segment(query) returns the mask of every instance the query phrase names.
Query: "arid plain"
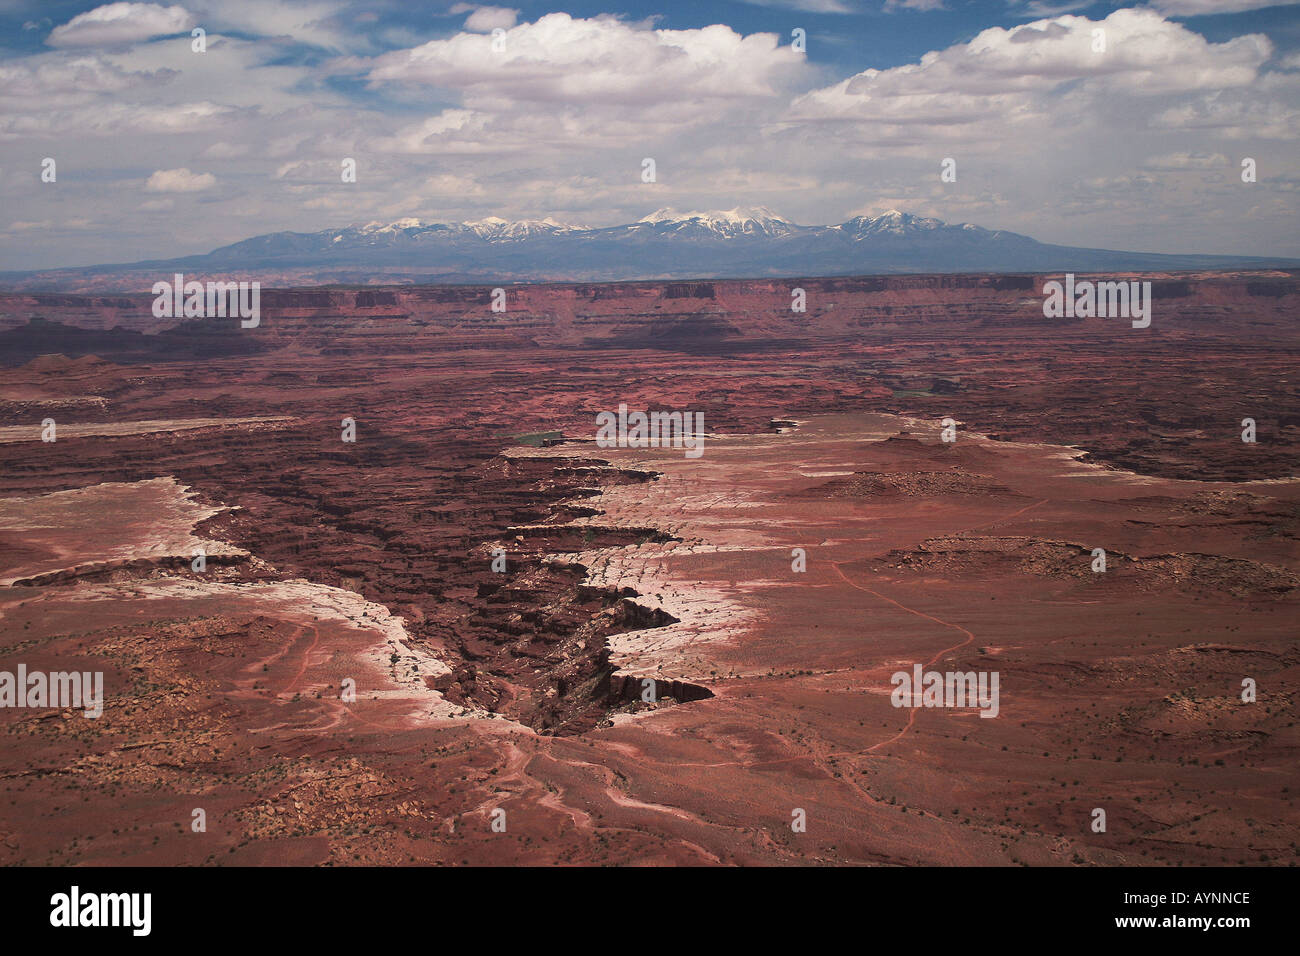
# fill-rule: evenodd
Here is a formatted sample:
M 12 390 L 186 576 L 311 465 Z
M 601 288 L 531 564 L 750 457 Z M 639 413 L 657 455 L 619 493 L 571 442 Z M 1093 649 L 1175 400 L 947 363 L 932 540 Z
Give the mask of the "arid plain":
M 148 295 L 0 295 L 0 666 L 104 672 L 104 713 L 0 709 L 0 863 L 57 864 L 1293 864 L 1300 856 L 1297 611 L 1300 607 L 1300 276 L 1268 273 L 1154 275 L 1151 328 L 1112 318 L 1044 319 L 1040 276 L 934 276 L 508 287 L 506 312 L 492 312 L 489 288 L 415 286 L 262 291 L 262 322 L 155 320 Z M 704 451 L 596 447 L 595 415 L 618 407 L 703 413 Z M 1000 709 L 893 707 L 891 675 L 915 666 L 1000 674 Z M 791 287 L 807 290 L 807 313 L 791 312 Z M 645 677 L 659 689 L 653 705 L 640 700 Z

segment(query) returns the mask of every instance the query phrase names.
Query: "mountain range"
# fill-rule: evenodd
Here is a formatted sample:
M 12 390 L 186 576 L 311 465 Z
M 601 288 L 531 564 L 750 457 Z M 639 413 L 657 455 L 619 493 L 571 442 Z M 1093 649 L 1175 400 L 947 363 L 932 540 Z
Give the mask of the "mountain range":
M 1111 272 L 1283 268 L 1300 268 L 1300 260 L 1219 255 L 1174 255 L 1072 247 L 1042 243 L 1024 235 L 967 224 L 951 224 L 894 210 L 872 217 L 856 217 L 837 225 L 803 226 L 761 207 L 707 212 L 680 212 L 665 208 L 627 225 L 591 228 L 550 219 L 511 221 L 495 217 L 460 224 L 410 219 L 368 223 L 310 233 L 277 232 L 246 239 L 205 254 L 136 263 L 0 274 L 0 288 L 16 291 L 147 291 L 153 281 L 180 271 L 193 278 L 238 276 L 278 285 L 405 283 L 505 283 L 523 281 L 590 281 L 971 272 Z

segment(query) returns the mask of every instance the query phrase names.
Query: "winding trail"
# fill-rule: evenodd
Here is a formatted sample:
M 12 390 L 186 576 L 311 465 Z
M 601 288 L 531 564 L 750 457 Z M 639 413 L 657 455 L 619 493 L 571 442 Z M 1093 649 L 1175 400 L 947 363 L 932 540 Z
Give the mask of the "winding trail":
M 950 654 L 972 643 L 975 639 L 975 635 L 965 628 L 905 605 L 879 592 L 851 580 L 843 571 L 839 562 L 831 562 L 833 568 L 842 580 L 854 588 L 869 594 L 906 612 L 959 632 L 964 635 L 964 639 L 958 643 L 939 651 L 924 664 L 925 668 L 931 666 Z M 906 724 L 896 735 L 865 749 L 869 753 L 894 743 L 908 733 L 913 727 L 919 708 L 911 707 Z M 1041 499 L 1006 516 L 966 530 L 971 531 L 986 529 L 1015 518 L 1045 503 L 1049 499 Z
M 966 636 L 961 642 L 941 650 L 924 663 L 926 667 L 930 666 L 949 654 L 973 642 L 976 636 L 965 628 L 909 607 L 870 588 L 855 583 L 846 576 L 838 563 L 832 561 L 832 566 L 841 579 L 856 589 L 872 595 L 904 611 L 949 628 L 955 629 Z M 902 729 L 892 737 L 866 748 L 865 752 L 869 753 L 893 743 L 908 733 L 913 726 L 919 709 L 913 706 L 909 711 L 908 720 Z
M 845 575 L 839 563 L 832 561 L 832 566 L 838 575 L 848 584 L 856 589 L 870 594 L 904 611 L 946 627 L 954 629 L 965 635 L 965 639 L 957 644 L 939 651 L 932 658 L 925 662 L 926 666 L 932 665 L 948 654 L 965 646 L 975 640 L 975 635 L 964 627 L 948 622 L 905 605 L 877 591 L 854 582 Z

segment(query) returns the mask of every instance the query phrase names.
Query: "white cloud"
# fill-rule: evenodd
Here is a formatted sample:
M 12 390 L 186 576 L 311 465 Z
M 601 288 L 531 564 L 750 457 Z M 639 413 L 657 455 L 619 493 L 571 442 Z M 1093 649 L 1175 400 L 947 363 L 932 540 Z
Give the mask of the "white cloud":
M 1217 44 L 1150 11 L 1119 10 L 1100 22 L 1069 15 L 1008 28 L 995 27 L 981 32 L 969 42 L 923 55 L 919 63 L 868 71 L 794 100 L 789 114 L 792 121 L 807 123 L 874 123 L 873 136 L 897 139 L 917 139 L 917 127 L 936 124 L 974 127 L 991 121 L 1013 124 L 1051 122 L 1063 95 L 1082 102 L 1093 98 L 1132 97 L 1247 86 L 1255 80 L 1273 48 L 1262 34 L 1245 35 Z M 1105 30 L 1105 52 L 1094 52 L 1094 29 Z
M 167 170 L 159 170 L 150 175 L 145 185 L 146 190 L 154 192 L 197 192 L 212 188 L 216 183 L 216 179 L 211 173 L 192 173 L 187 167 Z
M 449 10 L 450 14 L 470 13 L 463 26 L 467 31 L 478 33 L 490 33 L 495 29 L 509 29 L 517 25 L 519 10 L 494 6 L 481 6 L 464 3 L 458 3 Z
M 1015 27 L 984 30 L 968 42 L 922 55 L 918 62 L 883 70 L 869 70 L 796 98 L 783 116 L 764 125 L 765 144 L 825 183 L 836 182 L 856 166 L 866 207 L 885 195 L 895 207 L 952 221 L 962 215 L 989 227 L 1006 228 L 1065 244 L 1176 251 L 1267 250 L 1263 236 L 1294 249 L 1282 218 L 1248 221 L 1240 182 L 1231 174 L 1242 155 L 1253 155 L 1271 174 L 1267 188 L 1298 171 L 1287 144 L 1300 136 L 1300 75 L 1268 70 L 1273 44 L 1263 35 L 1243 35 L 1217 42 L 1149 10 L 1119 10 L 1100 20 L 1064 15 Z M 957 183 L 939 182 L 940 161 L 947 156 L 957 159 Z M 1106 30 L 1106 53 L 1092 53 L 1094 29 Z M 1274 209 L 1296 204 L 1269 194 Z
M 192 15 L 182 6 L 164 6 L 148 3 L 116 2 L 96 8 L 76 16 L 67 23 L 55 28 L 47 39 L 49 45 L 59 47 L 111 46 L 134 43 L 155 37 L 188 31 L 195 24 Z
M 385 54 L 375 59 L 367 77 L 374 83 L 419 84 L 468 92 L 480 97 L 512 101 L 541 100 L 560 102 L 643 104 L 675 102 L 698 97 L 725 99 L 775 95 L 780 76 L 803 68 L 804 59 L 772 34 L 742 36 L 723 24 L 688 30 L 642 30 L 610 16 L 579 20 L 557 12 L 507 30 L 503 51 L 493 51 L 490 37 L 464 33 L 408 50 Z
M 550 14 L 531 24 L 520 24 L 506 32 L 504 50 L 493 51 L 491 37 L 466 33 L 352 64 L 369 67 L 367 75 L 372 85 L 394 87 L 406 97 L 427 93 L 453 106 L 380 135 L 371 145 L 380 152 L 549 157 L 555 162 L 591 151 L 659 148 L 671 153 L 685 131 L 708 126 L 717 132 L 720 120 L 744 128 L 749 138 L 766 113 L 783 108 L 792 86 L 812 76 L 806 60 L 773 34 L 742 35 L 721 24 L 690 30 L 660 30 L 606 16 L 578 20 L 566 14 Z
M 190 0 L 201 15 L 205 26 L 266 38 L 284 38 L 333 50 L 344 50 L 363 40 L 349 21 L 346 4 L 340 0 Z

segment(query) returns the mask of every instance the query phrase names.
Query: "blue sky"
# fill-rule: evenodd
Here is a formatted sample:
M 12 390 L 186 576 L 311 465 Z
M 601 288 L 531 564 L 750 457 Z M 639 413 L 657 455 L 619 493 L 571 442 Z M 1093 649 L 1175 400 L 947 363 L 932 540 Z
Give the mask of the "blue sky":
M 1138 6 L 1058 0 L 782 0 L 716 3 L 420 3 L 331 0 L 195 0 L 171 4 L 0 1 L 0 270 L 119 261 L 204 251 L 248 236 L 283 229 L 314 231 L 361 221 L 553 218 L 592 226 L 630 221 L 660 208 L 719 209 L 762 204 L 800 223 L 834 222 L 891 208 L 1027 233 L 1045 241 L 1168 252 L 1299 254 L 1297 139 L 1300 135 L 1300 6 L 1245 0 L 1155 0 Z M 342 183 L 338 171 L 343 158 L 356 159 L 357 183 Z M 956 159 L 956 182 L 939 181 L 944 158 Z M 657 182 L 641 182 L 642 160 L 656 160 Z M 807 31 L 806 53 L 790 49 L 795 27 Z M 191 49 L 190 30 L 206 30 L 206 51 Z M 44 159 L 56 160 L 56 181 L 40 181 Z M 1244 184 L 1239 167 L 1253 159 L 1258 181 Z M 492 28 L 505 30 L 503 50 L 491 48 Z
M 968 39 L 989 25 L 1008 27 L 1042 18 L 1044 10 L 1083 14 L 1094 20 L 1135 4 L 1071 2 L 1067 0 L 1048 0 L 1038 3 L 1009 0 L 946 0 L 943 6 L 918 9 L 888 5 L 882 0 L 835 0 L 799 2 L 696 2 L 673 4 L 637 2 L 544 3 L 524 1 L 498 4 L 519 10 L 521 20 L 534 20 L 543 13 L 561 11 L 582 18 L 614 13 L 633 21 L 656 17 L 658 25 L 673 29 L 697 28 L 723 22 L 743 33 L 784 31 L 801 25 L 815 40 L 809 52 L 811 59 L 845 71 L 904 64 L 928 52 Z M 79 0 L 41 0 L 37 2 L 0 2 L 0 47 L 6 54 L 43 52 L 48 29 L 103 4 Z M 428 40 L 446 37 L 458 31 L 465 15 L 449 15 L 453 2 L 418 3 L 400 1 L 348 4 L 353 10 L 377 13 L 378 19 L 366 32 L 366 38 L 382 49 L 398 49 L 401 44 L 384 37 L 385 29 L 398 29 Z M 1242 33 L 1265 32 L 1285 51 L 1300 49 L 1300 17 L 1285 4 L 1193 17 L 1174 15 L 1175 20 L 1194 21 L 1195 28 L 1209 39 L 1221 41 Z M 1199 8 L 1231 7 L 1231 0 L 1220 3 L 1207 0 Z M 844 7 L 848 13 L 818 12 L 816 7 Z M 45 29 L 23 29 L 24 24 L 39 25 Z

